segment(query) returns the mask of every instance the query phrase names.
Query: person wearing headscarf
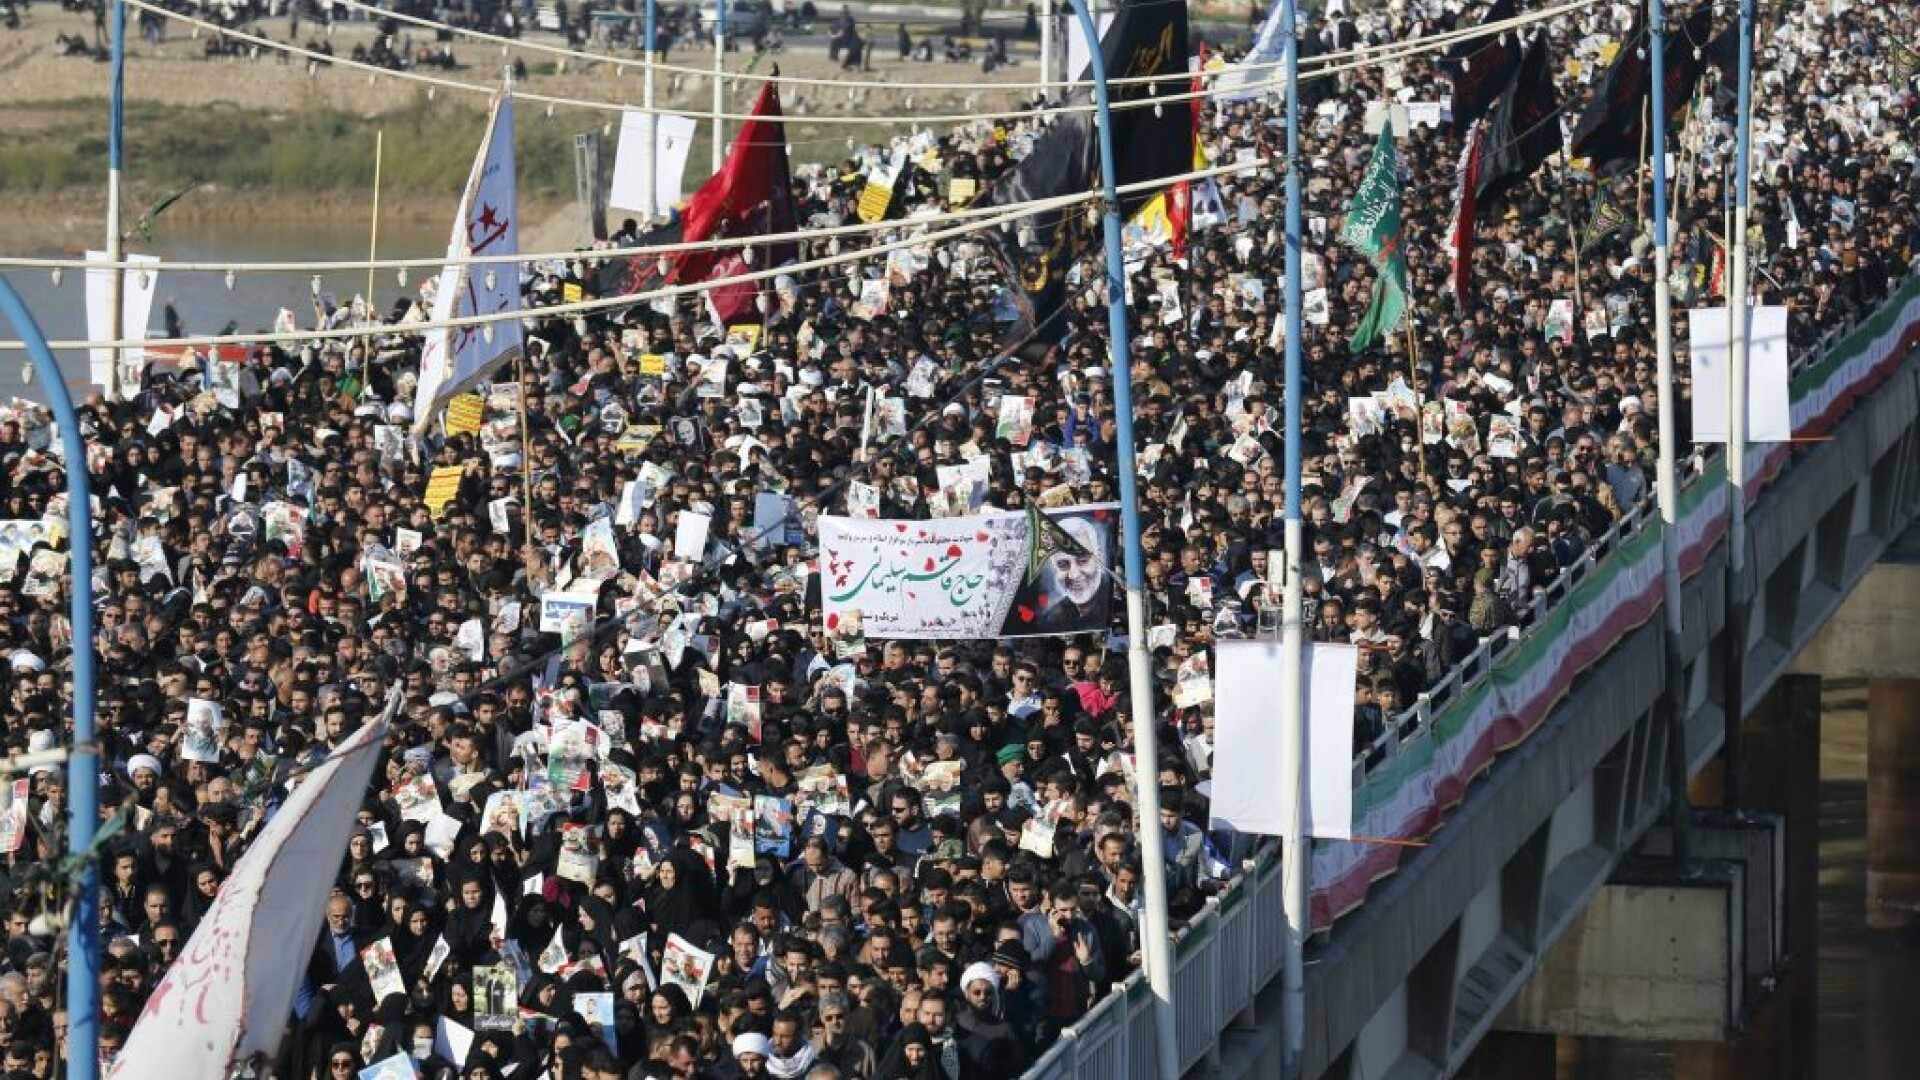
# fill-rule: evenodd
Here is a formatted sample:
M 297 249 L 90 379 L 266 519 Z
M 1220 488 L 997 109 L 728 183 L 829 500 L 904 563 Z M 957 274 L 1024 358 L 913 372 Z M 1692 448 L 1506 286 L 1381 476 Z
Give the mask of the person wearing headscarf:
M 954 1080 L 942 1070 L 932 1036 L 924 1025 L 916 1022 L 905 1026 L 896 1037 L 892 1046 L 874 1074 L 872 1080 Z
M 699 854 L 687 848 L 678 848 L 669 854 L 656 870 L 654 884 L 647 896 L 646 906 L 657 940 L 663 945 L 672 933 L 694 942 L 704 941 L 710 934 L 701 927 L 713 928 L 712 919 L 720 904 L 719 892 L 712 874 Z

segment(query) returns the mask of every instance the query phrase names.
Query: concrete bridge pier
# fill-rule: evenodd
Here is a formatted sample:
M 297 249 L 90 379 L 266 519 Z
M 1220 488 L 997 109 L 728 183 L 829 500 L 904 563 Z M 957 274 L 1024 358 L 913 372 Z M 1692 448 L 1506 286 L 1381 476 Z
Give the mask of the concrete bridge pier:
M 1525 1077 L 1582 1080 L 1667 1073 L 1677 1080 L 1810 1080 L 1816 1076 L 1815 1028 L 1821 679 L 1791 674 L 1782 678 L 1742 725 L 1741 790 L 1747 805 L 1734 813 L 1720 809 L 1723 776 L 1719 759 L 1704 771 L 1692 790 L 1695 860 L 1683 866 L 1670 859 L 1670 835 L 1657 826 L 1569 928 L 1460 1075 L 1490 1080 Z
M 1877 931 L 1901 930 L 1911 926 L 1920 910 L 1920 678 L 1873 678 L 1868 687 L 1866 926 Z

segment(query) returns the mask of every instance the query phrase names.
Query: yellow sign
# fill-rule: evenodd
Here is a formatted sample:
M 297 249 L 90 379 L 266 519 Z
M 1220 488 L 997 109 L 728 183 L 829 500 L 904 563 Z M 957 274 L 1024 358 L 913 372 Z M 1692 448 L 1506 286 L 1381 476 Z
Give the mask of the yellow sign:
M 661 425 L 629 425 L 615 442 L 615 449 L 622 452 L 643 452 L 659 434 L 662 429 Z
M 1613 62 L 1621 47 L 1621 42 L 1607 42 L 1600 46 L 1598 52 L 1598 63 L 1602 65 L 1608 65 Z
M 949 204 L 953 206 L 962 206 L 970 203 L 979 191 L 978 179 L 969 177 L 953 177 L 949 185 Z
M 464 473 L 464 466 L 455 465 L 434 467 L 429 477 L 423 500 L 433 517 L 438 518 L 443 515 L 446 505 L 457 495 Z
M 463 434 L 477 434 L 480 430 L 484 416 L 485 398 L 477 393 L 457 395 L 448 402 L 444 431 L 448 437 Z
M 663 354 L 643 353 L 639 359 L 639 372 L 642 377 L 664 377 L 666 370 L 666 362 Z
M 874 224 L 884 219 L 892 201 L 893 191 L 891 187 L 884 187 L 869 181 L 863 188 L 858 201 L 857 215 L 863 223 Z
M 562 284 L 562 299 L 564 303 L 569 304 L 581 302 L 584 298 L 584 290 L 581 284 L 569 281 Z
M 743 352 L 749 353 L 758 351 L 762 327 L 758 324 L 736 324 L 728 326 L 725 343 Z

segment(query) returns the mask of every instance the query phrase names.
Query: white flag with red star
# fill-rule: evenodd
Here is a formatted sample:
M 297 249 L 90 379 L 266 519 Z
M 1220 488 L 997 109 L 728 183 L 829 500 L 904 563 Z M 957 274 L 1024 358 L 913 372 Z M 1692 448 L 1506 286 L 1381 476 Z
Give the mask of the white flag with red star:
M 460 204 L 448 250 L 449 259 L 517 255 L 517 204 L 512 97 L 504 94 L 495 100 L 488 129 Z M 505 319 L 483 325 L 430 331 L 424 346 L 414 405 L 414 432 L 419 435 L 448 399 L 473 387 L 499 366 L 519 355 L 524 344 L 519 319 Z M 440 275 L 431 315 L 432 321 L 516 311 L 520 308 L 520 267 L 513 262 L 469 265 L 448 264 Z

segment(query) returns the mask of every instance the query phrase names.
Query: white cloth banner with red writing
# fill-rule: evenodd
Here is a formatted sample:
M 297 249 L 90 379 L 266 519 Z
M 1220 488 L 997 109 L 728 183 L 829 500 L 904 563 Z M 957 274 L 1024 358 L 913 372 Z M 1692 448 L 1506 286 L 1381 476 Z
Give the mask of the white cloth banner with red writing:
M 161 1062 L 168 1074 L 184 1077 L 225 1077 L 254 1054 L 273 1056 L 287 1025 L 296 987 L 318 935 L 331 885 L 390 723 L 392 706 L 385 715 L 358 731 L 302 779 L 239 862 L 175 962 L 153 992 L 109 1074 L 110 1080 L 128 1080 L 151 1072 Z

